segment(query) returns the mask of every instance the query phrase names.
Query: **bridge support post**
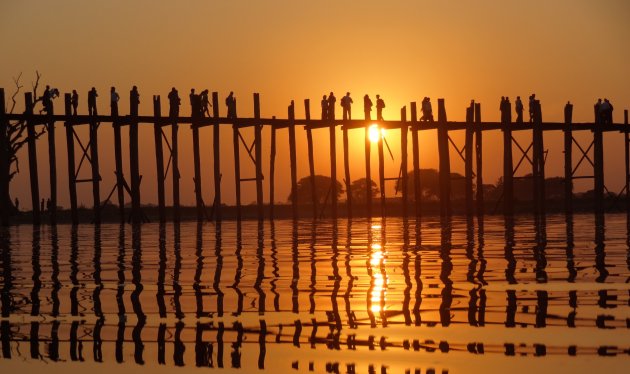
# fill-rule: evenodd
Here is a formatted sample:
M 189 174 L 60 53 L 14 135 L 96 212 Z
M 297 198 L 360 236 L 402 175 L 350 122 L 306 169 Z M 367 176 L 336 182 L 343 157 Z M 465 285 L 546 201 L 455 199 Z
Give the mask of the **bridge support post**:
M 407 151 L 408 147 L 408 137 L 407 114 L 406 107 L 401 107 L 401 123 L 402 121 L 401 130 L 401 180 L 402 186 L 401 186 L 403 217 L 406 219 L 408 216 L 408 176 L 407 172 L 408 166 L 408 155 Z
M 465 189 L 466 211 L 467 216 L 472 216 L 474 211 L 473 204 L 473 161 L 473 137 L 474 103 L 466 109 L 466 119 L 465 142 L 464 161 L 465 159 Z
M 41 219 L 39 186 L 37 162 L 36 138 L 35 125 L 32 119 L 27 119 L 26 126 L 27 124 L 27 144 L 29 164 L 30 183 L 32 207 L 32 214 L 33 224 L 38 225 L 41 223 Z M 25 94 L 25 100 L 26 116 L 33 116 L 33 95 L 30 91 Z
M 298 217 L 298 207 L 297 184 L 297 161 L 296 146 L 295 123 L 295 112 L 294 103 L 292 100 L 288 110 L 289 125 L 288 129 L 289 133 L 289 148 L 290 158 L 291 180 L 292 202 L 292 216 L 295 221 Z M 336 205 L 336 198 L 334 202 Z M 336 206 L 334 206 L 335 210 Z
M 418 220 L 421 216 L 421 205 L 422 197 L 420 175 L 419 141 L 418 136 L 417 107 L 416 101 L 410 104 L 411 113 L 412 139 L 413 165 L 414 172 L 413 176 L 415 212 L 416 218 Z M 403 173 L 408 172 L 403 169 Z
M 258 220 L 262 221 L 264 218 L 263 182 L 262 161 L 262 125 L 257 122 L 255 125 L 255 162 L 256 184 L 257 208 Z M 254 117 L 258 120 L 260 119 L 260 98 L 259 93 L 254 93 L 253 97 L 254 101 Z
M 476 203 L 477 207 L 476 211 L 478 217 L 483 217 L 484 213 L 484 202 L 483 179 L 483 141 L 481 123 L 481 104 L 476 102 L 474 106 L 475 128 L 475 146 L 476 168 Z
M 572 117 L 573 105 L 568 104 L 565 108 L 564 117 L 564 176 L 565 189 L 564 193 L 565 201 L 565 214 L 570 215 L 573 213 L 573 194 L 572 149 L 573 138 L 572 135 Z
M 214 174 L 213 178 L 214 186 L 214 195 L 213 211 L 216 223 L 222 221 L 221 192 L 221 183 L 220 160 L 220 130 L 219 123 L 217 122 L 213 124 L 213 170 Z M 218 92 L 213 92 L 212 95 L 213 117 L 218 120 L 219 116 L 219 107 Z
M 66 119 L 65 126 L 67 149 L 68 171 L 68 176 L 69 194 L 71 213 L 71 220 L 73 225 L 77 225 L 78 223 L 77 201 L 76 180 L 75 176 L 76 172 L 74 147 L 73 128 L 73 122 L 67 118 L 71 118 L 72 112 L 71 94 L 67 93 L 64 95 L 65 111 Z
M 158 205 L 159 219 L 161 223 L 165 222 L 166 217 L 165 210 L 165 190 L 164 181 L 165 177 L 163 156 L 162 127 L 162 123 L 160 122 L 161 114 L 161 104 L 159 96 L 153 96 L 154 126 L 154 140 L 155 144 L 157 188 L 158 200 Z
M 314 162 L 314 152 L 313 145 L 312 130 L 309 122 L 306 127 L 307 137 L 308 154 L 309 164 L 309 170 L 311 189 L 311 203 L 312 215 L 313 219 L 317 219 L 317 201 L 315 177 Z M 310 102 L 309 98 L 304 100 L 305 113 L 306 121 L 310 122 Z
M 450 160 L 448 144 L 448 136 L 447 121 L 444 98 L 440 98 L 438 101 L 438 141 L 439 163 L 440 201 L 440 210 L 441 216 L 451 216 L 451 204 L 450 200 L 451 194 L 450 187 Z

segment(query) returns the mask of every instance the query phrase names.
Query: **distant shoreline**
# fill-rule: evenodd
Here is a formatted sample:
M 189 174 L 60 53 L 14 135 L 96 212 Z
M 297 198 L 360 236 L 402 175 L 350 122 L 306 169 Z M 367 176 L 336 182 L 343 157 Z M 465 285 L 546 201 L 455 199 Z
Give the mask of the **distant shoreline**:
M 595 214 L 594 203 L 593 199 L 584 199 L 574 198 L 573 203 L 574 213 L 590 213 Z M 611 198 L 605 199 L 605 213 L 626 212 L 624 197 L 616 199 Z M 403 217 L 403 207 L 399 200 L 392 199 L 387 201 L 384 217 Z M 422 203 L 421 217 L 440 216 L 440 201 L 428 201 Z M 118 208 L 110 205 L 101 210 L 101 223 L 119 223 Z M 292 206 L 288 204 L 279 204 L 274 206 L 274 219 L 292 219 Z M 180 222 L 197 221 L 197 216 L 196 206 L 180 206 Z M 503 215 L 503 207 L 501 202 L 487 201 L 484 206 L 484 215 L 490 216 Z M 546 200 L 545 205 L 547 214 L 565 213 L 564 200 Z M 241 206 L 241 220 L 258 220 L 258 214 L 257 205 L 253 204 Z M 31 211 L 23 211 L 10 218 L 10 225 L 33 224 Z M 514 203 L 514 215 L 534 214 L 531 200 Z M 149 222 L 160 222 L 158 207 L 153 204 L 141 207 Z M 93 211 L 89 208 L 78 208 L 78 223 L 87 224 L 93 223 Z M 237 219 L 237 207 L 224 205 L 222 209 L 222 221 L 233 221 Z M 298 219 L 313 219 L 312 208 L 310 204 L 300 204 L 298 208 Z M 57 224 L 71 224 L 71 211 L 59 208 L 57 212 Z M 363 218 L 368 217 L 366 205 L 352 204 L 353 218 Z M 452 216 L 466 216 L 465 202 L 455 201 L 452 206 Z M 320 207 L 317 219 L 331 219 L 331 208 L 329 204 L 323 211 Z M 380 206 L 380 200 L 374 199 L 372 207 L 372 217 L 381 217 Z M 341 202 L 338 206 L 338 218 L 344 219 L 348 218 L 345 202 Z M 173 222 L 173 207 L 166 207 L 166 222 Z M 271 217 L 271 210 L 269 204 L 264 204 L 264 219 L 268 221 Z M 415 218 L 415 205 L 410 203 L 408 209 L 408 218 Z M 42 212 L 42 224 L 50 224 L 49 214 Z M 210 218 L 203 221 L 213 221 L 214 217 L 210 217 L 211 207 L 206 209 Z M 132 209 L 126 208 L 125 213 L 126 222 Z

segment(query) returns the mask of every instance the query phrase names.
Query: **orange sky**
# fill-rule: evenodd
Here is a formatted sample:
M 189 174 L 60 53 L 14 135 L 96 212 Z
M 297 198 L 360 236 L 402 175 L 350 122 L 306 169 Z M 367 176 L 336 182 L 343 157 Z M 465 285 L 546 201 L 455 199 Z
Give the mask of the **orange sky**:
M 252 92 L 261 92 L 262 117 L 284 117 L 290 100 L 296 100 L 296 116 L 303 117 L 302 99 L 311 98 L 314 113 L 319 114 L 318 102 L 322 94 L 334 90 L 339 98 L 346 91 L 351 91 L 357 105 L 364 94 L 382 94 L 387 104 L 385 119 L 399 119 L 400 107 L 425 96 L 445 98 L 449 120 L 462 120 L 470 98 L 482 103 L 483 120 L 499 120 L 498 102 L 501 95 L 526 97 L 534 91 L 541 100 L 544 120 L 561 122 L 563 105 L 569 99 L 575 104 L 574 121 L 592 121 L 592 105 L 598 97 L 608 97 L 615 106 L 615 120 L 620 122 L 624 108 L 630 107 L 630 50 L 629 3 L 625 1 L 538 0 L 522 1 L 325 1 L 137 1 L 4 1 L 0 5 L 0 86 L 12 93 L 12 77 L 24 72 L 23 81 L 27 89 L 37 68 L 43 75 L 43 81 L 65 93 L 77 88 L 81 96 L 81 110 L 86 112 L 86 93 L 92 85 L 100 91 L 99 109 L 108 111 L 107 88 L 114 84 L 122 94 L 121 111 L 126 113 L 130 85 L 138 85 L 141 96 L 140 113 L 152 114 L 151 95 L 160 93 L 164 98 L 174 84 L 183 98 L 191 87 L 220 92 L 221 100 L 232 89 L 239 100 L 239 116 L 252 115 Z M 141 165 L 143 202 L 156 202 L 152 127 L 141 128 Z M 606 185 L 618 192 L 623 181 L 622 165 L 623 141 L 617 133 L 605 136 Z M 182 203 L 194 205 L 191 139 L 187 125 L 180 130 Z M 111 126 L 101 126 L 99 141 L 103 199 L 114 184 L 113 146 Z M 502 173 L 500 133 L 486 134 L 484 147 L 484 181 L 494 183 Z M 221 133 L 223 196 L 226 203 L 234 203 L 231 131 L 227 125 Z M 283 199 L 289 194 L 287 131 L 280 131 L 275 200 Z M 545 133 L 545 146 L 548 150 L 547 176 L 562 175 L 562 133 Z M 204 201 L 213 201 L 211 131 L 202 129 Z M 26 152 L 21 155 L 21 172 L 12 185 L 12 192 L 26 209 L 30 205 Z M 68 207 L 65 147 L 65 137 L 60 135 L 57 141 L 59 177 L 59 204 Z M 421 167 L 438 167 L 434 131 L 421 135 Z M 352 141 L 362 139 L 362 131 L 351 132 L 352 179 L 364 177 L 363 149 Z M 323 130 L 316 132 L 317 155 L 316 172 L 329 175 L 327 133 Z M 41 196 L 48 197 L 47 145 L 45 136 L 39 142 Z M 298 129 L 298 177 L 308 174 L 305 131 Z M 388 177 L 397 175 L 400 162 L 398 149 L 394 147 L 395 161 L 387 160 Z M 79 199 L 89 207 L 92 192 L 87 184 L 79 187 Z M 269 130 L 264 130 L 264 173 L 268 174 Z M 338 133 L 338 179 L 343 179 L 341 137 Z M 255 200 L 254 184 L 244 187 L 244 203 Z M 243 177 L 253 176 L 254 169 L 244 161 Z M 462 172 L 464 166 L 452 156 L 452 170 Z M 400 144 L 395 133 L 386 135 L 390 145 Z M 577 190 L 591 189 L 590 180 L 578 183 Z M 523 133 L 516 136 L 527 143 L 530 135 Z M 55 102 L 57 112 L 63 109 L 62 99 Z M 182 113 L 188 113 L 187 99 L 183 101 Z M 576 135 L 585 142 L 591 134 Z M 355 104 L 354 114 L 363 110 Z M 377 160 L 374 152 L 374 176 Z M 87 138 L 87 128 L 80 131 Z M 582 174 L 592 174 L 586 167 Z

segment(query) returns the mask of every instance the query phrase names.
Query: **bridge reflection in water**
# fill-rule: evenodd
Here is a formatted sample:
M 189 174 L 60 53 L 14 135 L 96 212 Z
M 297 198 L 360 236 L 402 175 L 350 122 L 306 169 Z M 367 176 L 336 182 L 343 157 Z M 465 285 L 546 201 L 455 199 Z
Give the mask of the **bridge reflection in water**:
M 338 221 L 225 222 L 221 225 L 189 223 L 160 225 L 13 226 L 2 232 L 0 247 L 1 310 L 0 329 L 1 368 L 17 358 L 59 363 L 71 361 L 222 368 L 269 369 L 273 371 L 308 370 L 335 372 L 445 372 L 461 366 L 461 356 L 473 367 L 476 359 L 489 371 L 501 370 L 499 365 L 523 365 L 539 356 L 571 358 L 576 363 L 585 356 L 595 365 L 626 365 L 630 347 L 626 338 L 630 324 L 628 232 L 624 215 L 593 216 L 580 214 L 572 218 L 551 215 L 544 222 L 521 216 L 512 221 L 487 216 L 483 222 L 425 220 L 421 223 L 399 219 Z M 508 356 L 517 356 L 509 360 L 488 368 L 489 362 Z

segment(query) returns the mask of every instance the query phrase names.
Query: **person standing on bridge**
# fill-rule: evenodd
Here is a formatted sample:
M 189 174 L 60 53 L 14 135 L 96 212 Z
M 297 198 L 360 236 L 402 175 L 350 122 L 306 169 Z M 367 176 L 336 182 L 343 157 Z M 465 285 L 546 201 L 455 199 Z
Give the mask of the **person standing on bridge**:
M 523 104 L 520 98 L 520 96 L 517 96 L 515 103 L 515 110 L 517 115 L 516 122 L 518 124 L 522 124 L 523 122 Z
M 335 97 L 333 92 L 331 91 L 328 97 L 327 102 L 328 116 L 328 120 L 335 120 L 335 109 L 336 97 Z
M 371 114 L 373 103 L 368 94 L 367 93 L 364 97 L 364 107 L 365 119 L 367 120 L 371 120 Z
M 531 94 L 529 98 L 529 105 L 528 103 L 529 109 L 529 113 L 530 117 L 529 122 L 532 123 L 534 122 L 535 112 L 536 103 L 535 94 Z
M 601 110 L 602 100 L 600 97 L 594 106 L 595 123 L 598 124 L 601 122 Z
M 119 94 L 116 92 L 115 87 L 112 86 L 110 90 L 110 99 L 111 115 L 115 117 L 119 116 L 118 115 L 118 102 L 120 98 Z
M 423 121 L 427 121 L 432 122 L 434 121 L 432 111 L 432 106 L 429 97 L 425 97 L 422 102 L 421 111 L 422 109 L 423 114 L 420 120 Z
M 94 86 L 88 93 L 88 114 L 91 116 L 97 116 L 96 99 L 98 96 L 97 92 Z
M 385 105 L 384 101 L 380 96 L 378 93 L 376 96 L 377 100 L 376 101 L 377 119 L 378 121 L 382 121 L 383 119 L 382 115 L 382 111 L 385 107 Z
M 43 108 L 43 110 L 40 110 L 40 115 L 42 112 L 46 112 L 46 114 L 52 114 L 52 93 L 50 89 L 50 86 L 47 85 L 41 97 Z
M 210 90 L 206 89 L 201 92 L 200 96 L 201 116 L 203 117 L 205 116 L 210 117 L 209 108 L 210 107 L 212 106 L 209 101 L 209 91 Z
M 234 97 L 232 90 L 228 96 L 229 97 L 226 97 L 225 101 L 226 107 L 227 105 L 228 118 L 236 118 L 235 98 Z
M 131 111 L 130 111 L 132 116 L 137 116 L 138 114 L 138 107 L 140 103 L 139 97 L 140 97 L 137 87 L 135 84 L 130 92 L 130 95 Z
M 77 114 L 77 110 L 78 106 L 79 98 L 78 94 L 76 90 L 73 90 L 71 98 L 71 102 L 73 110 L 73 115 L 76 116 Z
M 343 120 L 351 120 L 351 106 L 353 102 L 352 98 L 350 96 L 350 92 L 347 92 L 345 96 L 341 99 L 341 105 L 343 109 Z
M 322 120 L 326 120 L 328 117 L 328 103 L 326 95 L 323 95 L 323 97 L 321 101 L 321 118 Z
M 179 109 L 181 102 L 177 89 L 173 86 L 172 88 L 168 95 L 169 103 L 169 117 L 171 118 L 175 118 L 179 116 Z

